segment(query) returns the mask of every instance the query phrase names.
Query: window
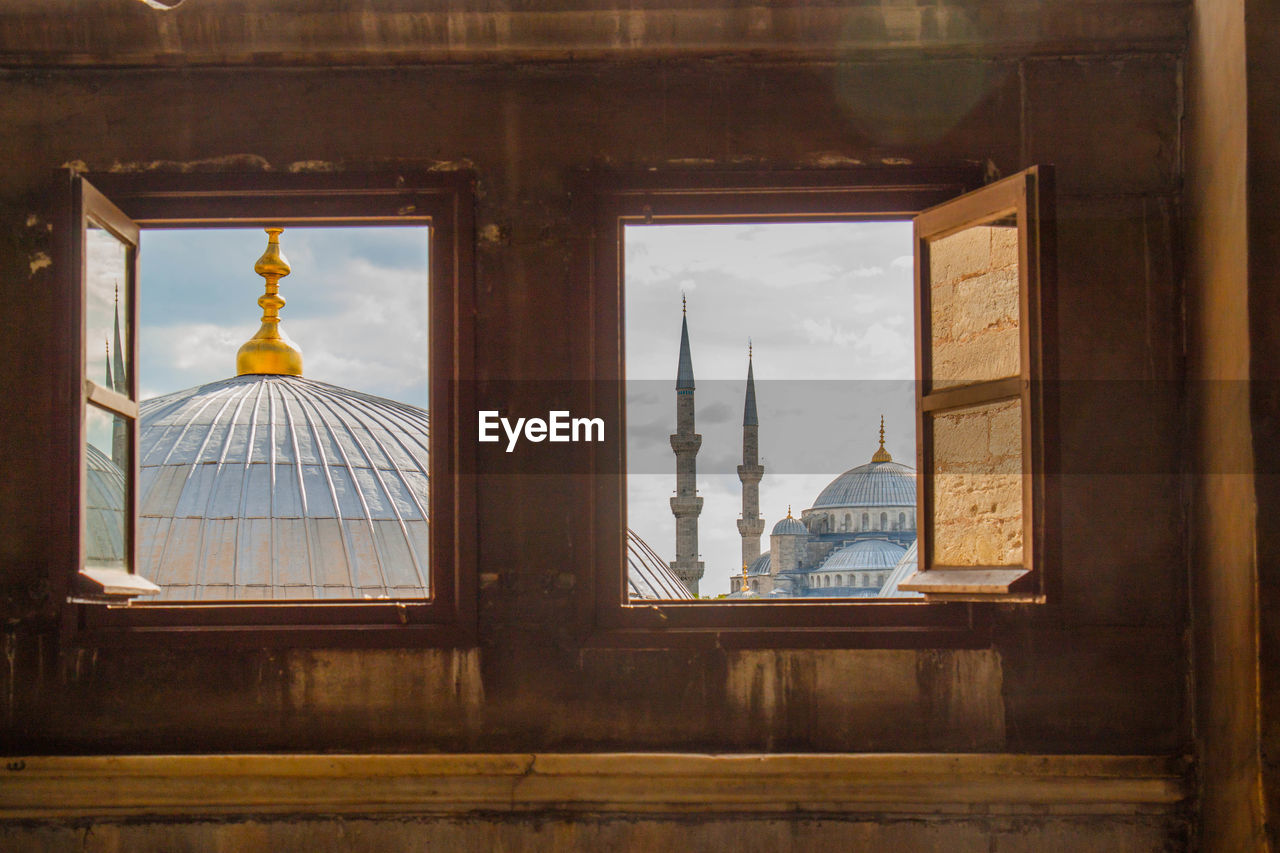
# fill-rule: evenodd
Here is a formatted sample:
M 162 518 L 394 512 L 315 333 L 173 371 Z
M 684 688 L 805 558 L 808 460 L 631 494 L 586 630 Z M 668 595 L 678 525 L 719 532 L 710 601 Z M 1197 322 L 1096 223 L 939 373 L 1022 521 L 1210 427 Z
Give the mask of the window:
M 231 175 L 104 176 L 93 180 L 73 175 L 66 190 L 68 217 L 59 220 L 59 282 L 82 308 L 71 312 L 84 357 L 65 366 L 69 384 L 80 388 L 85 438 L 71 474 L 88 496 L 76 509 L 79 525 L 77 572 L 69 592 L 85 629 L 120 633 L 179 628 L 290 628 L 388 627 L 362 637 L 398 635 L 390 643 L 421 632 L 444 639 L 468 636 L 473 609 L 474 551 L 463 531 L 473 528 L 472 489 L 458 473 L 471 469 L 457 435 L 461 417 L 475 409 L 470 397 L 471 244 L 470 175 L 459 174 Z M 264 246 L 263 226 L 281 226 L 301 236 L 308 227 L 411 228 L 429 248 L 429 341 L 418 358 L 429 380 L 430 436 L 424 411 L 411 405 L 373 405 L 362 393 L 339 399 L 316 383 L 315 406 L 265 384 L 252 400 L 234 400 L 233 379 L 219 402 L 201 399 L 188 424 L 161 424 L 139 445 L 138 420 L 146 421 L 149 402 L 139 407 L 138 237 L 158 228 L 156 248 L 176 229 L 256 228 Z M 138 511 L 139 480 L 140 463 L 150 488 L 168 474 L 194 488 L 195 503 L 216 505 L 216 485 L 200 492 L 198 481 L 212 469 L 201 465 L 236 451 L 245 448 L 244 478 L 295 477 L 301 502 L 329 496 L 336 505 L 358 491 L 359 524 L 338 506 L 334 525 L 315 525 L 316 512 L 265 512 L 261 534 L 240 531 L 218 513 L 196 533 L 205 540 L 232 529 L 210 552 L 235 570 L 182 586 L 164 579 L 165 570 L 178 564 L 193 537 L 178 530 L 189 511 Z M 265 280 L 263 329 L 241 351 L 240 380 L 293 378 L 290 368 L 263 367 L 283 344 L 273 337 L 276 283 L 284 272 L 274 232 L 257 268 Z M 171 456 L 220 405 L 228 417 L 223 431 L 204 425 L 210 458 L 165 467 L 158 459 Z M 314 577 L 304 585 L 286 583 L 274 573 L 288 547 L 306 552 Z M 149 590 L 137 567 L 148 566 L 165 587 L 164 601 L 104 609 L 91 603 L 125 601 Z M 110 514 L 94 498 L 112 467 L 125 511 Z M 118 526 L 119 553 L 101 557 L 94 553 L 105 520 Z M 404 419 L 421 422 L 420 448 L 400 436 Z M 353 579 L 345 585 L 324 583 L 338 561 Z M 306 421 L 307 429 L 278 429 L 280 416 Z M 120 279 L 121 298 L 108 300 L 108 280 Z M 256 414 L 270 410 L 272 422 L 255 432 Z M 233 410 L 254 412 L 245 428 L 232 418 Z M 177 504 L 189 497 L 180 483 L 168 490 Z M 248 488 L 227 500 L 244 510 Z M 351 232 L 327 231 L 324 240 L 332 244 Z M 265 490 L 264 507 L 279 497 L 273 485 Z M 161 542 L 141 559 L 135 548 Z M 115 418 L 115 424 L 100 423 L 99 409 Z M 153 434 L 167 431 L 167 452 Z M 169 538 L 153 534 L 158 517 Z M 367 583 L 354 580 L 359 572 L 376 576 Z M 406 467 L 409 483 L 391 477 Z M 165 396 L 166 411 L 182 408 Z M 298 516 L 285 525 L 276 515 Z M 116 358 L 108 355 L 114 335 Z
M 927 495 L 943 471 L 924 437 L 933 440 L 935 423 L 920 412 L 947 412 L 959 404 L 976 405 L 1015 386 L 1027 389 L 1024 418 L 1029 420 L 1031 458 L 1024 454 L 1020 476 L 1033 492 L 1027 499 L 1041 556 L 1049 544 L 1053 506 L 1043 463 L 1053 417 L 1043 378 L 1054 374 L 1046 335 L 1052 329 L 1049 273 L 1052 267 L 1050 172 L 1038 168 L 969 193 L 981 178 L 972 171 L 871 169 L 849 172 L 586 175 L 574 195 L 589 263 L 581 268 L 591 282 L 594 361 L 585 367 L 599 380 L 596 413 L 627 428 L 627 405 L 620 381 L 626 376 L 626 323 L 622 255 L 628 226 L 679 223 L 916 220 L 918 247 L 920 228 L 947 217 L 951 230 L 1015 217 L 1025 316 L 1037 314 L 1018 329 L 1036 357 L 1019 363 L 1017 378 L 999 377 L 992 386 L 985 377 L 953 388 L 931 388 L 927 371 L 915 387 L 923 393 L 917 403 L 917 482 Z M 910 600 L 877 597 L 845 600 L 825 598 L 761 602 L 701 599 L 638 602 L 628 597 L 620 531 L 626 528 L 627 449 L 619 444 L 595 449 L 594 471 L 618 470 L 622 477 L 597 479 L 593 514 L 599 572 L 591 594 L 600 629 L 745 630 L 767 642 L 797 641 L 796 627 L 844 629 L 882 643 L 906 642 L 904 632 L 927 628 L 934 643 L 948 632 L 967 636 L 980 612 L 957 602 L 964 600 L 1042 600 L 1042 585 L 1045 573 L 1025 564 L 1018 569 L 938 562 L 923 536 L 918 549 L 927 556 L 908 581 L 895 572 L 862 572 L 863 585 L 884 584 L 922 595 Z M 931 503 L 921 499 L 916 506 L 893 507 L 900 528 L 934 523 Z M 854 529 L 895 537 L 887 510 L 857 512 L 862 523 Z M 927 304 L 927 248 L 915 261 L 917 305 Z M 837 530 L 837 518 L 823 514 L 803 519 L 808 530 Z M 813 576 L 799 585 L 826 591 L 832 576 Z M 917 306 L 917 373 L 923 369 L 918 349 L 922 312 Z M 1021 190 L 1029 203 L 1009 205 Z M 761 583 L 762 598 L 769 598 L 769 583 Z M 988 211 L 994 193 L 1001 199 Z

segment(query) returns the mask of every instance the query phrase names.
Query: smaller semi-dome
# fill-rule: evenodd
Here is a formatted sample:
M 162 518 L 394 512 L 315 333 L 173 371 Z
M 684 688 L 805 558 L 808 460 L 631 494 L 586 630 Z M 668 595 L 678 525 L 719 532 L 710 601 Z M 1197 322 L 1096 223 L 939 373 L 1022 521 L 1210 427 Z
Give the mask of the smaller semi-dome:
M 833 552 L 817 569 L 821 571 L 852 570 L 882 570 L 895 568 L 904 555 L 906 549 L 885 540 L 875 539 L 868 539 L 853 543 Z
M 748 568 L 748 576 L 766 575 L 770 574 L 771 564 L 771 559 L 770 552 L 766 551 L 753 561 Z
M 792 516 L 791 509 L 792 508 L 788 507 L 788 515 L 783 519 L 776 523 L 772 529 L 771 535 L 803 535 L 809 532 L 802 522 Z

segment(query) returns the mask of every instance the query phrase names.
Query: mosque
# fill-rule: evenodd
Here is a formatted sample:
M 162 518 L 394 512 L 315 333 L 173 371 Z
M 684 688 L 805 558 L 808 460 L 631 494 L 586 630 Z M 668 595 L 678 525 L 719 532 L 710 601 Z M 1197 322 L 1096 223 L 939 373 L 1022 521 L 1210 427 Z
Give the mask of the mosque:
M 236 376 L 144 401 L 139 408 L 138 574 L 159 585 L 158 600 L 246 600 L 416 598 L 429 596 L 429 415 L 418 407 L 304 378 L 301 350 L 280 330 L 278 281 L 291 272 L 279 245 L 280 228 L 267 228 L 268 247 L 253 269 L 266 280 L 261 329 L 237 352 Z M 125 436 L 113 435 L 112 458 L 89 444 L 87 458 L 87 544 L 90 563 L 121 563 L 124 558 L 123 529 Z M 645 542 L 628 530 L 629 593 L 633 599 L 677 599 L 693 597 Z M 115 375 L 108 369 L 107 388 L 124 387 L 117 315 Z
M 759 459 L 759 426 L 752 352 L 749 347 L 743 422 L 743 456 L 737 472 L 742 485 L 742 512 L 737 524 L 742 541 L 742 574 L 732 577 L 727 598 L 869 597 L 920 597 L 898 589 L 899 582 L 914 573 L 916 564 L 916 469 L 894 461 L 884 446 L 884 421 L 881 417 L 879 446 L 868 463 L 847 470 L 825 487 L 798 519 L 790 511 L 771 528 L 768 551 L 761 552 L 761 537 L 766 523 L 759 513 L 759 488 L 765 470 Z M 695 432 L 695 387 L 686 309 L 682 321 L 676 388 L 676 432 L 669 437 L 676 460 L 676 494 L 670 501 L 676 520 L 676 558 L 669 567 L 695 596 L 705 565 L 698 559 L 698 521 L 703 501 L 696 493 L 696 457 L 703 437 Z

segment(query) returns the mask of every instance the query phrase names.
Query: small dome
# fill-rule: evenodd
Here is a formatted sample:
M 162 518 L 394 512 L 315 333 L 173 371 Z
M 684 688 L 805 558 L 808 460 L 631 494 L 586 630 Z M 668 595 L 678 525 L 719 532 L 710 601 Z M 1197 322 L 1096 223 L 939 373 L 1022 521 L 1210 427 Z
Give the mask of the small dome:
M 843 547 L 833 552 L 817 569 L 823 572 L 841 570 L 885 570 L 894 568 L 904 556 L 906 549 L 885 540 L 875 539 L 865 539 Z
M 628 571 L 627 575 L 629 599 L 690 599 L 694 597 L 652 547 L 647 544 L 638 534 L 628 528 L 627 540 Z
M 923 598 L 923 593 L 903 591 L 899 589 L 899 584 L 914 574 L 917 567 L 917 542 L 913 541 L 904 553 L 877 595 L 883 598 L 897 597 L 914 598 Z
M 916 505 L 916 486 L 915 469 L 896 462 L 871 462 L 846 471 L 830 483 L 818 496 L 811 508 L 905 507 Z
M 764 551 L 756 560 L 752 562 L 748 569 L 748 576 L 766 575 L 770 574 L 771 564 L 771 557 L 769 551 Z
M 807 534 L 808 530 L 800 520 L 789 515 L 776 523 L 771 532 L 771 535 L 800 535 Z

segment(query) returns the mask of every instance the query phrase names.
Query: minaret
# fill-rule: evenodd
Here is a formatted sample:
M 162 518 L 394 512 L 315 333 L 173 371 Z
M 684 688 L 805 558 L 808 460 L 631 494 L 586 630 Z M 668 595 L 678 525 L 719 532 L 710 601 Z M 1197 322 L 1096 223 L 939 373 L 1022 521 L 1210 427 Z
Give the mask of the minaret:
M 704 563 L 698 560 L 698 519 L 704 500 L 696 494 L 696 457 L 703 437 L 695 432 L 694 381 L 687 323 L 687 304 L 682 296 L 682 326 L 676 386 L 676 433 L 670 436 L 670 443 L 676 458 L 676 495 L 669 500 L 676 523 L 676 559 L 670 565 L 672 570 L 693 595 L 698 595 L 698 583 L 704 572 Z
M 759 512 L 759 484 L 765 469 L 758 462 L 758 420 L 753 370 L 752 348 L 749 341 L 749 357 L 744 409 L 743 432 L 743 459 L 737 470 L 742 486 L 742 515 L 737 524 L 742 540 L 742 562 L 749 567 L 759 558 L 761 551 L 760 539 L 765 523 Z
M 108 378 L 108 388 L 126 396 L 131 396 L 125 369 L 120 320 L 118 283 L 115 290 L 114 317 L 114 359 L 110 359 Z M 129 427 L 125 418 L 113 417 L 112 460 L 121 470 L 126 470 L 128 459 Z

